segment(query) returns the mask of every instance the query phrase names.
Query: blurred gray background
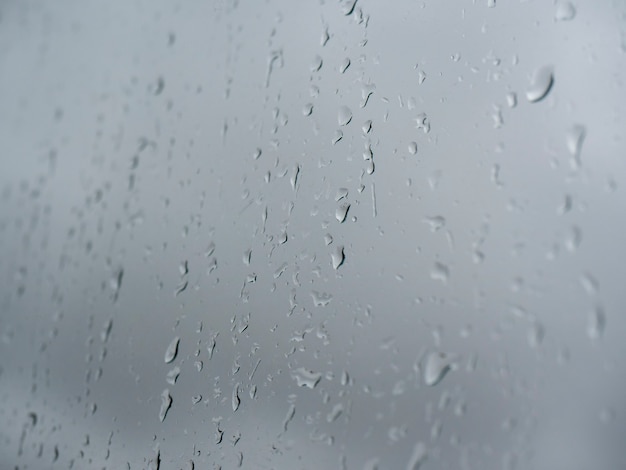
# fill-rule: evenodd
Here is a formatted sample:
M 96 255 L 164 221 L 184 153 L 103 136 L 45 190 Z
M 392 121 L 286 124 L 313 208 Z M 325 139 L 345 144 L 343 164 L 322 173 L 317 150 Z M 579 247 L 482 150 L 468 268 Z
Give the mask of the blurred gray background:
M 4 1 L 0 12 L 0 468 L 253 469 L 626 469 L 625 264 L 626 3 L 620 0 L 291 1 Z

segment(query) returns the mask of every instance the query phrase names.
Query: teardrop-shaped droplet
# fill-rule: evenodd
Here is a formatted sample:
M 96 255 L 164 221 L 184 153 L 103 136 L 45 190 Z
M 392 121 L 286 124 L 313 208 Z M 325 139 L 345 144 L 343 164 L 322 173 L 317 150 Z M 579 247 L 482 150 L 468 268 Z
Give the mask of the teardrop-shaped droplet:
M 452 357 L 446 353 L 438 352 L 434 352 L 429 354 L 424 365 L 423 376 L 424 383 L 429 386 L 435 386 L 441 381 L 450 369 L 452 364 Z
M 526 91 L 526 97 L 528 101 L 533 103 L 541 100 L 547 96 L 553 86 L 554 80 L 554 70 L 552 66 L 543 66 L 536 71 L 529 87 Z
M 303 106 L 302 113 L 305 117 L 311 115 L 313 111 L 313 105 L 312 103 L 308 103 Z
M 417 152 L 417 143 L 413 141 L 411 142 L 410 142 L 408 146 L 408 150 L 411 155 L 415 155 Z
M 159 413 L 159 419 L 162 423 L 165 419 L 173 401 L 168 389 L 165 389 L 161 395 L 161 401 L 162 401 Z
M 352 119 L 352 112 L 349 107 L 345 106 L 341 106 L 338 111 L 338 123 L 340 126 L 344 126 L 348 124 Z
M 167 348 L 165 353 L 164 358 L 165 363 L 171 363 L 176 357 L 178 352 L 178 348 L 180 340 L 180 337 L 175 337 L 170 343 Z

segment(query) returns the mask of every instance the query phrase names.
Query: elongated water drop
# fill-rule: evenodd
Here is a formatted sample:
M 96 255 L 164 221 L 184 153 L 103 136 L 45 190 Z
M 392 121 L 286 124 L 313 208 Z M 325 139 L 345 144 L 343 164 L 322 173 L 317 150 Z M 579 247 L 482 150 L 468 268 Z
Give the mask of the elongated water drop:
M 345 260 L 344 247 L 342 244 L 341 246 L 337 246 L 335 250 L 331 254 L 331 262 L 333 269 L 337 270 L 344 262 Z
M 161 395 L 161 405 L 159 413 L 159 419 L 162 423 L 165 419 L 173 401 L 168 389 L 164 389 Z

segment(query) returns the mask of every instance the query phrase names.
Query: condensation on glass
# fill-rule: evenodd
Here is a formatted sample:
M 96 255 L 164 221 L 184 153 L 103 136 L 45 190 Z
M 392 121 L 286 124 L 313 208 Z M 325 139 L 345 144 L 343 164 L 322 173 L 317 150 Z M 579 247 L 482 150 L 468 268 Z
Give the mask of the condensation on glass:
M 293 1 L 96 1 L 18 2 L 0 3 L 0 467 L 8 469 L 479 469 L 626 469 L 625 263 L 626 156 L 626 3 L 617 0 Z

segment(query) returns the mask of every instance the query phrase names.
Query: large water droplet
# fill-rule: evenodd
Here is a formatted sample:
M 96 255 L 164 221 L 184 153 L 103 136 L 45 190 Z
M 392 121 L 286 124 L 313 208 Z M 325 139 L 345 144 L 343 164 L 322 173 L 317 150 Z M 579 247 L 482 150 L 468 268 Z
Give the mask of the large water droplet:
M 340 126 L 344 126 L 348 124 L 352 119 L 352 112 L 349 107 L 345 106 L 341 106 L 338 111 L 338 123 Z
M 576 10 L 574 6 L 571 2 L 562 0 L 558 2 L 556 6 L 555 17 L 555 21 L 569 21 L 575 18 L 576 14 Z
M 303 367 L 301 367 L 293 371 L 292 376 L 296 381 L 298 387 L 306 387 L 310 389 L 315 388 L 320 381 L 323 374 L 314 372 L 308 370 Z
M 165 363 L 171 363 L 176 357 L 178 352 L 178 348 L 180 340 L 180 337 L 175 337 L 168 346 L 165 353 L 164 358 Z
M 552 88 L 554 81 L 554 71 L 552 66 L 544 66 L 536 70 L 530 85 L 526 92 L 526 97 L 529 102 L 537 102 L 545 98 Z
M 169 384 L 174 385 L 175 385 L 176 382 L 179 376 L 181 371 L 180 367 L 176 366 L 167 373 L 166 380 Z
M 452 355 L 440 352 L 433 352 L 428 355 L 424 366 L 423 375 L 424 383 L 428 386 L 435 386 L 441 381 L 450 369 L 453 361 Z
M 159 413 L 159 419 L 162 423 L 165 419 L 173 401 L 168 389 L 164 389 L 161 395 L 161 401 L 162 401 Z

